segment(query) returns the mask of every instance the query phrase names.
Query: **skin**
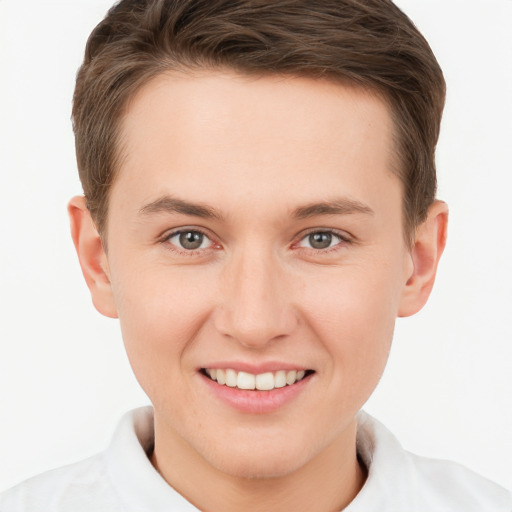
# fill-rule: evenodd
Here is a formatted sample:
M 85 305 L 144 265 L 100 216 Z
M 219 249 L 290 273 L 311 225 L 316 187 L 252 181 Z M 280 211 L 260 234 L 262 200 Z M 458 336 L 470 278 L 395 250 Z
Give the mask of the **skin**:
M 360 491 L 367 475 L 356 458 L 356 415 L 376 386 L 386 365 L 396 317 L 410 315 L 421 309 L 429 295 L 446 238 L 447 210 L 445 203 L 435 201 L 424 224 L 418 227 L 412 249 L 404 243 L 401 183 L 395 175 L 391 117 L 384 101 L 355 87 L 298 77 L 246 77 L 224 71 L 208 71 L 192 74 L 167 73 L 150 82 L 132 99 L 122 126 L 123 161 L 111 192 L 105 250 L 81 196 L 69 204 L 73 238 L 96 309 L 106 316 L 119 317 L 127 352 L 135 374 L 155 407 L 155 450 L 151 461 L 169 483 L 201 510 L 331 511 L 343 509 Z M 198 369 L 219 361 L 261 364 L 272 360 L 315 370 L 299 394 L 275 412 L 264 414 L 240 412 L 213 396 Z M 180 246 L 179 228 L 205 233 L 202 246 L 193 252 Z M 178 212 L 170 199 L 202 205 L 215 216 L 198 215 L 198 209 Z M 312 248 L 310 233 L 333 232 L 329 248 Z

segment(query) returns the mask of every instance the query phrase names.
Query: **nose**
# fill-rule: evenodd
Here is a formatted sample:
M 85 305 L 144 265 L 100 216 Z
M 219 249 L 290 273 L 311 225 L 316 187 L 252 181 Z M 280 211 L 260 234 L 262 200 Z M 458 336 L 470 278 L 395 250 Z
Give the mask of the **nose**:
M 243 346 L 254 349 L 262 348 L 273 341 L 290 335 L 296 328 L 298 324 L 298 317 L 292 302 L 292 296 L 288 278 L 276 258 L 258 251 L 258 254 L 244 254 L 234 259 L 232 263 L 226 267 L 223 276 L 222 299 L 216 312 L 215 321 L 216 329 L 225 336 L 236 339 Z

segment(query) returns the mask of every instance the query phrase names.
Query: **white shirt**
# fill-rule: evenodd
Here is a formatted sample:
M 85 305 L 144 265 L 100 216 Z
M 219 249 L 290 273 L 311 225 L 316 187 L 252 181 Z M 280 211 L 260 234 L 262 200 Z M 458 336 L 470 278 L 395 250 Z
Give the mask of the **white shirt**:
M 0 495 L 0 512 L 198 512 L 196 508 L 169 485 L 152 466 L 147 455 L 153 444 L 153 414 L 151 406 L 132 411 L 123 417 L 108 449 L 104 452 L 83 461 L 39 475 Z M 455 463 L 418 457 L 404 450 L 393 435 L 380 423 L 364 412 L 360 412 L 358 418 L 358 453 L 368 468 L 369 474 L 364 487 L 344 512 L 512 512 L 512 494 L 502 488 Z

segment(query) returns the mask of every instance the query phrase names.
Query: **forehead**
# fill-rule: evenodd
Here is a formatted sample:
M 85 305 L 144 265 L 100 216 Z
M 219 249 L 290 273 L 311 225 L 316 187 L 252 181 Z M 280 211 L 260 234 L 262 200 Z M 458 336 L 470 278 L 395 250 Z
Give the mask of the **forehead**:
M 119 176 L 113 189 L 130 185 L 135 204 L 145 202 L 165 194 L 194 194 L 203 202 L 223 203 L 226 207 L 247 208 L 248 199 L 256 195 L 276 198 L 276 190 L 280 193 L 281 203 L 326 199 L 327 195 L 372 196 L 377 201 L 383 184 L 388 183 L 396 187 L 393 165 L 392 123 L 386 103 L 375 95 L 356 87 L 302 77 L 265 76 L 256 78 L 240 75 L 233 72 L 203 71 L 195 73 L 165 73 L 146 84 L 130 102 L 122 123 L 121 137 L 123 158 Z

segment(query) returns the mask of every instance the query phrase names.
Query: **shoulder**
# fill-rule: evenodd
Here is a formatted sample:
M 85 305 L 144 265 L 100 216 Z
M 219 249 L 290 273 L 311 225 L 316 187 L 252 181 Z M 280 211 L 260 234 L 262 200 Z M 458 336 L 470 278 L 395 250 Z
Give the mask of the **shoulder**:
M 425 503 L 442 503 L 446 510 L 453 510 L 501 512 L 512 512 L 512 496 L 508 491 L 491 481 L 461 465 L 450 461 L 431 459 L 405 452 L 412 469 L 411 476 L 413 476 L 417 486 L 419 495 Z
M 135 465 L 143 465 L 147 459 L 139 438 L 145 437 L 149 443 L 152 438 L 152 416 L 150 408 L 141 408 L 128 413 L 121 419 L 109 447 L 101 453 L 79 462 L 40 474 L 21 483 L 0 495 L 0 512 L 80 512 L 84 511 L 107 512 L 116 512 L 125 511 L 120 495 L 126 475 L 122 473 Z M 130 474 L 134 472 L 130 469 Z
M 360 500 L 365 509 L 354 506 L 354 511 L 365 510 L 370 501 L 380 500 L 380 511 L 385 512 L 413 511 L 446 512 L 512 512 L 512 495 L 508 491 L 459 464 L 453 462 L 421 457 L 404 450 L 395 437 L 380 423 L 366 413 L 359 413 L 358 450 L 369 470 L 368 480 L 361 493 Z M 353 502 L 356 506 L 359 497 Z
M 72 511 L 77 512 L 89 510 L 115 512 L 122 510 L 111 488 L 102 455 L 97 455 L 83 461 L 47 472 L 29 479 L 6 491 L 0 495 L 0 511 L 5 512 L 23 512 L 34 511 L 57 512 Z
M 148 457 L 154 441 L 153 412 L 151 407 L 144 407 L 127 413 L 121 420 L 107 449 L 100 454 L 80 462 L 42 474 L 26 481 L 0 495 L 0 512 L 139 512 L 144 509 L 154 512 L 166 512 L 170 510 L 189 511 L 198 511 L 195 507 L 173 489 L 161 476 L 152 465 Z

